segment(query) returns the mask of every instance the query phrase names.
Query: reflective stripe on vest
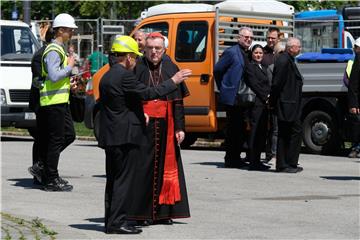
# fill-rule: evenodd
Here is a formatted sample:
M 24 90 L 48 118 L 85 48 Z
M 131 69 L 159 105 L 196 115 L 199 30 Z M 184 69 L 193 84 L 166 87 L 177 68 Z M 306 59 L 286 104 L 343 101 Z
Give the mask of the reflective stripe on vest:
M 349 79 L 351 74 L 353 63 L 355 62 L 353 60 L 349 60 L 347 64 L 346 69 L 347 76 Z
M 42 75 L 46 77 L 46 79 L 44 82 L 44 87 L 40 91 L 40 105 L 45 106 L 64 103 L 68 103 L 69 99 L 70 89 L 70 78 L 66 77 L 56 82 L 52 82 L 48 77 L 48 73 L 45 70 L 45 64 L 44 60 L 47 54 L 51 51 L 56 51 L 59 55 L 61 59 L 61 68 L 65 68 L 67 65 L 67 57 L 65 52 L 63 48 L 57 44 L 51 42 L 46 48 L 42 57 Z

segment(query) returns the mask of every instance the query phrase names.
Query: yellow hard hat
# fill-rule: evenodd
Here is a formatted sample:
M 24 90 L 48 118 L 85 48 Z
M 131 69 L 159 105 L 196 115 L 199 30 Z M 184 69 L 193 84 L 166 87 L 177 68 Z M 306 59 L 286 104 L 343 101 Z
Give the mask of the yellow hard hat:
M 111 52 L 116 52 L 129 53 L 129 52 L 137 54 L 138 56 L 142 56 L 143 54 L 139 52 L 139 48 L 137 43 L 132 37 L 128 36 L 122 36 L 117 38 L 113 41 L 113 43 L 111 48 Z

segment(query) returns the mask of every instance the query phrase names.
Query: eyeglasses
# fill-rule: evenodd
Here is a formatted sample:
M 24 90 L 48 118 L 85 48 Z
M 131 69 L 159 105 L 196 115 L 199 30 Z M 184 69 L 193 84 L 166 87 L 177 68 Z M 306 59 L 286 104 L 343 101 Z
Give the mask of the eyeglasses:
M 254 40 L 253 39 L 255 38 L 252 36 L 239 35 L 242 37 L 246 39 Z
M 68 28 L 64 27 L 63 30 L 67 32 L 73 32 L 76 30 L 72 28 Z
M 163 49 L 163 47 L 159 46 L 153 46 L 155 47 L 150 46 L 146 46 L 146 49 L 149 51 L 155 50 L 157 52 L 161 52 Z
M 268 40 L 276 40 L 278 38 L 271 37 L 267 37 Z

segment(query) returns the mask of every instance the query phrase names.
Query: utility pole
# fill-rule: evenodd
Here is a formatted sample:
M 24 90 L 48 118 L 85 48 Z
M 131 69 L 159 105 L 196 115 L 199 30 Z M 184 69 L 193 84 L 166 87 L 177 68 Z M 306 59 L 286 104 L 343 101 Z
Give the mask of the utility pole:
M 23 19 L 25 23 L 27 23 L 29 26 L 31 23 L 31 0 L 27 0 L 23 1 L 23 9 L 24 19 Z

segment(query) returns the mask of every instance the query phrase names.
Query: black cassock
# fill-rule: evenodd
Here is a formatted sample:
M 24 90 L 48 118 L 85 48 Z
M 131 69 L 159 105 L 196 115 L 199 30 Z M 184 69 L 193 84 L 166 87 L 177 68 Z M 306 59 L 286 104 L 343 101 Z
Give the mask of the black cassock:
M 165 158 L 168 139 L 168 122 L 167 118 L 150 117 L 149 123 L 146 129 L 147 144 L 143 147 L 143 157 L 138 162 L 134 187 L 132 206 L 128 214 L 128 219 L 139 220 L 156 220 L 176 218 L 188 218 L 190 215 L 188 200 L 185 179 L 180 152 L 177 142 L 174 135 L 175 155 L 177 170 L 178 184 L 180 191 L 180 199 L 171 204 L 159 204 L 159 198 L 163 185 L 165 162 Z M 137 64 L 135 71 L 138 79 L 145 84 L 151 87 L 171 78 L 179 69 L 170 59 L 169 57 L 165 55 L 160 65 L 155 66 L 144 58 L 140 59 Z M 162 98 L 155 100 L 155 104 L 161 102 L 171 104 L 174 128 L 174 134 L 178 130 L 185 131 L 185 119 L 184 114 L 183 97 L 190 95 L 184 82 L 177 86 L 178 90 Z

